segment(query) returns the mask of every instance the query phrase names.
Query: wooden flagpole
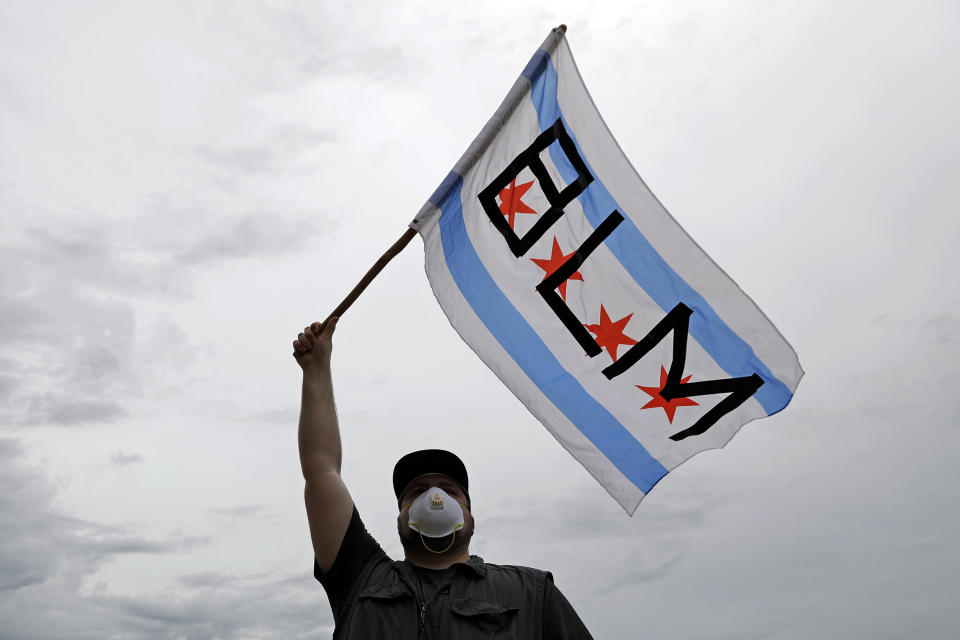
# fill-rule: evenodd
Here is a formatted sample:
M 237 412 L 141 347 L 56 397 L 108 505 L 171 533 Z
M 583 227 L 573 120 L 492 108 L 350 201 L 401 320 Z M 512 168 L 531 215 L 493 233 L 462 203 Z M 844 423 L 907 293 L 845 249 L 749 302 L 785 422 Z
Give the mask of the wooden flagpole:
M 340 317 L 355 301 L 373 280 L 393 258 L 401 252 L 416 234 L 414 229 L 408 228 L 403 234 L 373 265 L 338 306 L 328 315 L 323 324 L 333 317 Z
M 349 308 L 372 281 L 395 256 L 399 254 L 416 234 L 414 229 L 408 228 L 404 233 L 374 264 L 340 304 L 327 316 L 323 323 L 324 324 L 332 317 L 340 317 Z M 567 28 L 564 23 L 555 28 L 565 34 Z

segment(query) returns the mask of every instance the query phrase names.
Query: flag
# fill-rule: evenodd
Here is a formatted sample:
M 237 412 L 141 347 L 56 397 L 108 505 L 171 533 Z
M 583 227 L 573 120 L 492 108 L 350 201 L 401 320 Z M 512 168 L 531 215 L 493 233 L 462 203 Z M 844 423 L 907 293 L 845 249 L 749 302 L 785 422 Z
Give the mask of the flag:
M 424 239 L 426 272 L 434 294 L 455 330 L 531 412 L 630 514 L 663 476 L 696 453 L 724 446 L 746 422 L 776 413 L 787 405 L 803 374 L 796 353 L 756 305 L 684 231 L 645 185 L 617 144 L 592 101 L 573 60 L 562 28 L 554 29 L 530 61 L 497 111 L 410 224 Z

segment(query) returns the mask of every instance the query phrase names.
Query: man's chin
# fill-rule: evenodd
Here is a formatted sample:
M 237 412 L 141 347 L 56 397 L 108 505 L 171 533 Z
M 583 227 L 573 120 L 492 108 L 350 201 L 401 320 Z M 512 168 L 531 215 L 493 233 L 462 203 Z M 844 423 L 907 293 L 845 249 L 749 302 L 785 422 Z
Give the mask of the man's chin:
M 407 555 L 420 556 L 424 555 L 437 556 L 458 555 L 468 548 L 472 533 L 463 529 L 447 536 L 436 538 L 424 536 L 412 529 L 408 529 L 400 538 L 401 543 Z

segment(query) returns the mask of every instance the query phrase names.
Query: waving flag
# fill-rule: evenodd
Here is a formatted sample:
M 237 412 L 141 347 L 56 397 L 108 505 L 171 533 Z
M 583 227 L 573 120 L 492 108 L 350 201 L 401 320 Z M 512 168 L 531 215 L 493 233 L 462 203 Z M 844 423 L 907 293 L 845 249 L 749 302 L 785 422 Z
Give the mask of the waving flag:
M 775 413 L 786 407 L 803 373 L 794 351 L 760 310 L 682 229 L 649 190 L 624 155 L 596 109 L 577 70 L 561 27 L 551 31 L 495 114 L 410 225 L 424 238 L 427 277 L 442 308 L 463 339 L 574 457 L 632 514 L 643 497 L 665 474 L 699 451 L 722 447 L 748 421 Z

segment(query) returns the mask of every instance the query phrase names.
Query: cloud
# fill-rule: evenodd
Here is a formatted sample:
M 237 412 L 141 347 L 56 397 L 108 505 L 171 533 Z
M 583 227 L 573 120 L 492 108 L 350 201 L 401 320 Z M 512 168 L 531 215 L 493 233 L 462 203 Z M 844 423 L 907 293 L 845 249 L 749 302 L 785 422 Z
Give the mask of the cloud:
M 197 147 L 196 152 L 204 161 L 231 174 L 238 174 L 246 176 L 283 171 L 295 165 L 302 155 L 321 145 L 333 142 L 337 139 L 334 132 L 327 130 L 320 131 L 287 125 L 272 132 L 268 140 L 259 144 L 254 144 L 221 148 L 205 145 Z
M 602 586 L 595 591 L 596 595 L 601 596 L 626 588 L 659 580 L 667 576 L 670 570 L 686 556 L 685 550 L 658 548 L 654 552 L 644 549 L 632 549 L 608 571 L 604 573 Z
M 114 465 L 125 466 L 144 462 L 144 457 L 139 454 L 126 454 L 119 450 L 112 452 L 110 459 Z
M 113 620 L 113 627 L 127 637 L 142 638 L 280 637 L 285 638 L 328 638 L 332 633 L 332 617 L 318 603 L 323 597 L 319 585 L 308 575 L 264 577 L 229 576 L 213 573 L 199 573 L 182 575 L 178 582 L 189 593 L 170 598 L 167 594 L 137 597 L 96 595 L 90 599 L 90 605 L 106 611 Z
M 0 401 L 4 400 L 10 396 L 18 385 L 18 381 L 14 376 L 8 375 L 0 374 Z M 10 366 L 10 363 L 0 363 L 0 370 L 4 369 Z
M 37 298 L 45 294 L 57 295 L 65 291 L 78 291 L 76 298 L 89 298 L 89 293 L 114 294 L 135 298 L 149 298 L 175 295 L 184 283 L 173 268 L 169 253 L 160 248 L 150 251 L 145 248 L 134 250 L 128 244 L 126 224 L 113 221 L 102 211 L 73 211 L 57 213 L 41 210 L 35 214 L 48 222 L 42 229 L 22 219 L 10 220 L 10 235 L 0 243 L 4 250 L 0 263 L 12 277 L 4 283 L 3 291 L 7 296 L 19 295 L 38 302 Z M 61 323 L 70 319 L 62 313 L 51 316 Z M 17 204 L 5 202 L 9 207 Z
M 166 638 L 259 637 L 318 638 L 330 636 L 333 621 L 323 605 L 322 589 L 306 571 L 296 575 L 266 574 L 239 576 L 203 571 L 180 576 L 178 593 L 111 594 L 106 584 L 86 585 L 99 568 L 125 555 L 188 554 L 211 543 L 210 537 L 173 534 L 164 539 L 145 538 L 124 527 L 104 525 L 66 515 L 53 506 L 58 492 L 56 484 L 27 462 L 22 444 L 13 438 L 0 438 L 0 587 L 0 619 L 4 620 L 0 638 Z M 244 506 L 220 511 L 240 517 L 259 514 L 260 506 Z
M 292 89 L 307 83 L 339 76 L 359 76 L 365 79 L 400 82 L 414 71 L 408 61 L 410 48 L 416 43 L 407 36 L 407 30 L 398 27 L 398 21 L 413 22 L 410 29 L 415 29 L 423 14 L 419 11 L 385 12 L 377 3 L 354 3 L 348 7 L 334 4 L 312 5 L 308 11 L 291 5 L 263 6 L 258 10 L 232 15 L 228 19 L 220 14 L 203 18 L 228 34 L 219 45 L 234 41 L 246 43 L 239 51 L 217 51 L 216 56 L 230 59 L 246 71 L 244 80 L 265 91 L 275 92 Z
M 626 518 L 621 508 L 597 487 L 580 485 L 567 487 L 560 481 L 555 492 L 541 495 L 523 494 L 523 500 L 503 500 L 478 509 L 478 549 L 493 562 L 518 562 L 553 571 L 558 585 L 574 602 L 589 603 L 669 578 L 687 554 L 687 541 L 713 524 L 725 501 L 721 493 L 701 485 L 703 479 L 694 471 L 670 482 L 688 485 L 688 491 L 672 491 L 670 502 L 648 497 L 633 518 Z
M 26 221 L 10 220 L 9 233 L 0 238 L 0 270 L 9 275 L 0 284 L 0 396 L 0 424 L 4 427 L 53 425 L 69 427 L 110 423 L 132 414 L 138 403 L 179 393 L 186 372 L 197 356 L 170 305 L 190 296 L 194 266 L 174 263 L 173 252 L 183 251 L 184 243 L 155 233 L 151 244 L 140 242 L 141 224 L 150 211 L 131 222 L 114 223 L 96 216 L 64 216 L 45 213 L 50 225 L 41 229 Z M 217 247 L 218 254 L 237 257 L 262 251 L 252 239 L 250 251 L 238 247 L 235 240 Z M 190 249 L 196 257 L 203 253 L 203 241 Z M 281 225 L 274 221 L 269 231 L 282 236 Z
M 0 380 L 15 379 L 17 384 L 0 385 L 0 395 L 5 396 L 0 418 L 9 425 L 52 425 L 71 426 L 112 422 L 129 413 L 125 401 L 138 396 L 146 377 L 133 363 L 137 339 L 150 334 L 140 329 L 133 299 L 153 296 L 171 286 L 175 279 L 160 276 L 162 265 L 136 265 L 118 247 L 122 244 L 105 222 L 92 220 L 84 226 L 71 219 L 63 224 L 51 224 L 50 229 L 12 224 L 10 235 L 0 239 L 0 269 L 11 276 L 0 280 L 0 305 L 5 311 L 0 317 Z
M 283 408 L 266 409 L 250 412 L 242 412 L 237 414 L 237 419 L 243 419 L 252 422 L 258 422 L 286 427 L 292 424 L 296 424 L 299 416 L 299 407 L 287 407 Z
M 199 572 L 201 573 L 186 574 L 182 575 L 178 578 L 178 582 L 187 587 L 192 588 L 221 587 L 236 580 L 236 576 L 230 576 L 217 572 Z
M 109 423 L 127 415 L 127 411 L 120 405 L 114 402 L 95 399 L 83 399 L 45 394 L 41 396 L 35 396 L 31 401 L 30 408 L 21 424 L 36 425 L 54 424 L 52 425 L 69 426 Z
M 208 545 L 211 540 L 207 537 L 173 535 L 166 540 L 151 540 L 125 534 L 106 533 L 111 530 L 107 528 L 105 532 L 78 538 L 74 547 L 79 550 L 87 552 L 97 556 L 114 556 L 122 554 L 143 553 L 159 554 L 188 552 L 200 547 Z
M 120 527 L 109 526 L 70 517 L 53 507 L 58 487 L 42 473 L 24 460 L 25 453 L 19 441 L 11 438 L 0 438 L 0 511 L 5 515 L 0 522 L 0 591 L 11 591 L 53 580 L 75 584 L 77 577 L 90 573 L 119 555 L 135 553 L 172 553 L 192 549 L 207 542 L 202 538 L 174 535 L 165 540 L 151 540 L 136 535 Z
M 265 508 L 261 505 L 245 505 L 229 508 L 217 508 L 209 509 L 209 512 L 215 514 L 232 518 L 256 518 L 264 516 Z
M 550 538 L 567 541 L 576 544 L 602 541 L 607 544 L 620 537 L 637 535 L 636 528 L 613 501 L 591 487 L 581 487 L 571 491 L 560 491 L 555 494 L 525 497 L 523 501 L 501 501 L 480 512 L 483 528 L 497 538 L 534 539 L 541 536 L 544 530 L 551 532 Z M 713 510 L 719 508 L 724 499 L 708 487 L 698 487 L 696 491 L 692 490 L 680 500 L 668 503 L 648 499 L 644 504 L 644 510 L 634 518 L 641 523 L 644 537 L 649 540 L 674 538 L 678 531 L 690 530 L 703 527 L 709 522 Z M 670 479 L 675 482 L 697 485 L 696 474 L 692 472 L 682 479 Z
M 193 237 L 176 255 L 177 261 L 189 265 L 210 265 L 225 261 L 286 254 L 294 252 L 305 246 L 315 233 L 314 227 L 306 223 L 300 224 L 267 215 L 246 215 L 220 222 Z
M 43 536 L 62 527 L 60 518 L 47 512 L 55 493 L 55 488 L 41 472 L 25 464 L 21 459 L 23 451 L 19 441 L 7 438 L 0 438 L 0 510 L 5 515 L 0 521 L 0 592 L 41 582 L 52 574 L 63 551 Z

